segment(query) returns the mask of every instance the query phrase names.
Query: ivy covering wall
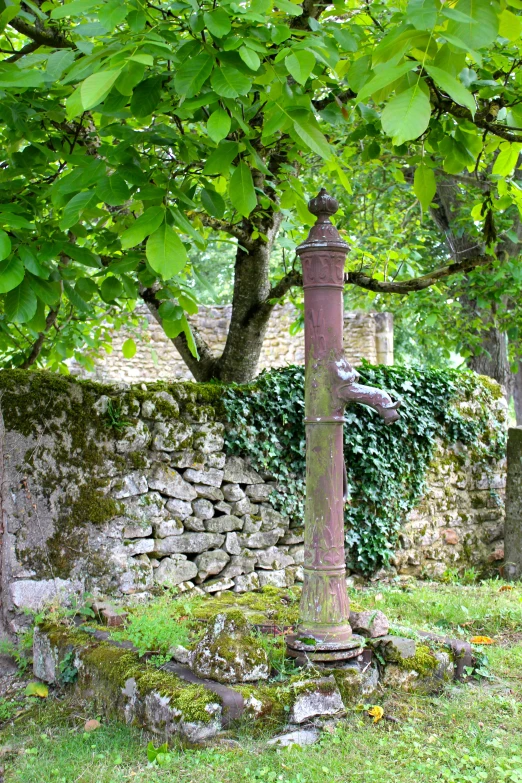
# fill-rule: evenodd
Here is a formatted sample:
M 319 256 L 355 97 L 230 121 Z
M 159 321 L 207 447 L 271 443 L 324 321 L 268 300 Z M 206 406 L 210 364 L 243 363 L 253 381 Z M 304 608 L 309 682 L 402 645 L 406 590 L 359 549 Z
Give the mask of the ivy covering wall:
M 359 369 L 362 383 L 386 389 L 395 399 L 402 399 L 401 420 L 390 427 L 385 427 L 376 413 L 361 405 L 346 408 L 344 445 L 350 500 L 345 510 L 346 540 L 349 553 L 348 566 L 367 574 L 386 564 L 395 547 L 398 533 L 405 517 L 422 495 L 429 466 L 439 439 L 449 445 L 460 442 L 466 445 L 474 460 L 486 470 L 491 461 L 503 457 L 506 444 L 506 431 L 500 422 L 490 422 L 491 405 L 501 394 L 499 386 L 484 376 L 453 370 L 421 370 L 401 367 L 373 366 L 366 363 Z M 226 437 L 226 449 L 230 452 L 249 456 L 254 467 L 272 475 L 277 479 L 280 489 L 271 500 L 296 523 L 304 519 L 305 434 L 304 429 L 304 368 L 292 366 L 281 370 L 264 373 L 250 386 L 231 386 L 225 391 L 224 404 L 229 425 Z

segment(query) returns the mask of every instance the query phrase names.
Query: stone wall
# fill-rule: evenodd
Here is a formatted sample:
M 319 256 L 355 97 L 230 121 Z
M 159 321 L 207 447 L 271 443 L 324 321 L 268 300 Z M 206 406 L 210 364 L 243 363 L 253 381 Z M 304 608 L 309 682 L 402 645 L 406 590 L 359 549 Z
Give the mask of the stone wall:
M 1 443 L 1 615 L 11 632 L 24 622 L 19 613 L 25 608 L 36 609 L 59 592 L 84 591 L 117 597 L 144 595 L 164 585 L 200 584 L 205 593 L 230 589 L 240 593 L 264 585 L 287 586 L 302 579 L 303 532 L 300 520 L 292 524 L 273 507 L 277 488 L 272 476 L 257 473 L 243 458 L 224 453 L 225 416 L 221 406 L 222 389 L 217 385 L 187 384 L 119 386 L 84 382 L 47 373 L 13 370 L 0 373 L 0 404 L 5 430 Z M 439 575 L 451 565 L 482 568 L 501 557 L 505 463 L 490 463 L 487 472 L 478 471 L 471 452 L 463 447 L 450 449 L 441 442 L 428 479 L 426 495 L 406 520 L 401 537 L 402 548 L 395 553 L 394 566 L 400 573 Z M 491 427 L 499 427 L 506 420 L 502 395 L 491 412 Z
M 113 338 L 113 352 L 98 359 L 93 373 L 88 373 L 75 363 L 73 373 L 82 377 L 89 377 L 104 382 L 130 382 L 164 380 L 193 380 L 192 375 L 181 358 L 177 350 L 144 305 L 138 307 L 138 312 L 143 318 L 143 328 L 139 339 L 126 330 L 118 331 Z M 344 312 L 344 342 L 347 358 L 353 364 L 358 365 L 363 358 L 374 364 L 393 364 L 393 316 L 389 313 L 355 312 Z M 291 334 L 290 327 L 298 315 L 293 304 L 276 305 L 270 319 L 259 363 L 258 370 L 282 367 L 291 364 L 304 364 L 304 331 Z M 221 306 L 200 306 L 199 314 L 190 318 L 214 353 L 219 356 L 224 348 L 231 314 L 231 305 Z M 137 351 L 133 359 L 125 359 L 122 352 L 122 345 L 129 336 L 133 336 L 137 344 Z

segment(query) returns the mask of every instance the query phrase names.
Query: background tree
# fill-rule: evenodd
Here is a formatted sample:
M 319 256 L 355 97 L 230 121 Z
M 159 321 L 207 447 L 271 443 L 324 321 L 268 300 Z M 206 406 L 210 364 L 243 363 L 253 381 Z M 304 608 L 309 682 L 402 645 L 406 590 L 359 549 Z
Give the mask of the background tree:
M 5 55 L 0 67 L 2 152 L 0 159 L 0 291 L 2 299 L 2 346 L 5 362 L 26 367 L 43 360 L 59 370 L 70 354 L 82 360 L 82 339 L 95 351 L 105 339 L 104 327 L 130 316 L 140 296 L 174 342 L 197 380 L 247 381 L 254 374 L 268 319 L 275 303 L 300 283 L 300 274 L 287 260 L 310 220 L 305 197 L 326 181 L 349 207 L 353 161 L 363 143 L 369 160 L 380 156 L 381 139 L 390 139 L 397 155 L 408 155 L 408 168 L 414 167 L 414 190 L 426 212 L 435 195 L 438 159 L 447 175 L 473 171 L 488 178 L 495 196 L 480 221 L 491 222 L 494 211 L 520 206 L 521 195 L 513 174 L 522 140 L 520 105 L 522 90 L 517 72 L 521 26 L 517 0 L 459 0 L 455 3 L 415 0 L 405 4 L 342 2 L 330 4 L 284 0 L 253 0 L 248 4 L 185 1 L 142 5 L 138 0 L 73 0 L 69 3 L 0 0 L 0 48 Z M 198 271 L 186 253 L 194 245 L 203 249 L 217 236 L 236 243 L 230 330 L 223 354 L 216 358 L 188 323 L 185 315 L 195 311 L 192 281 Z M 490 235 L 482 248 L 411 278 L 405 264 L 396 272 L 374 266 L 348 270 L 347 282 L 375 293 L 409 294 L 480 266 L 495 268 L 495 245 Z M 278 245 L 287 252 L 282 274 L 271 275 L 271 254 L 278 234 Z

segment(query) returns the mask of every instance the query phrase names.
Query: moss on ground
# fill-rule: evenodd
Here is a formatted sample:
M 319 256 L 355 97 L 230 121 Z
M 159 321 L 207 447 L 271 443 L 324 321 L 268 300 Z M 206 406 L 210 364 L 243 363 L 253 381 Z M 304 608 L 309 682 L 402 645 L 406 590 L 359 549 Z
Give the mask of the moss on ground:
M 439 662 L 432 651 L 429 646 L 417 644 L 415 655 L 409 658 L 401 658 L 396 662 L 399 667 L 405 670 L 416 671 L 420 676 L 427 677 L 432 675 L 439 665 Z
M 273 625 L 277 627 L 285 627 L 294 625 L 298 618 L 300 588 L 286 589 L 281 589 L 270 586 L 266 586 L 261 590 L 240 595 L 224 592 L 201 603 L 194 611 L 194 617 L 198 620 L 207 620 L 218 612 L 239 609 L 251 624 L 268 625 Z

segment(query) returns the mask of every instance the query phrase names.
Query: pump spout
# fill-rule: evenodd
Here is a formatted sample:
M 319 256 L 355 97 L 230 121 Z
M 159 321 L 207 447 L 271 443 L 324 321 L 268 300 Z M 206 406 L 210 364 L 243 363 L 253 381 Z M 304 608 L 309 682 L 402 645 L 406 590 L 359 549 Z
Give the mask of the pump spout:
M 379 389 L 367 386 L 355 382 L 341 387 L 338 390 L 339 397 L 346 402 L 353 402 L 365 405 L 375 410 L 383 420 L 386 425 L 391 425 L 400 418 L 398 411 L 402 401 L 393 402 L 387 393 Z
M 393 402 L 390 397 L 385 391 L 372 387 L 362 385 L 358 383 L 359 374 L 343 356 L 332 365 L 333 372 L 337 389 L 337 396 L 346 403 L 352 402 L 362 404 L 372 408 L 380 415 L 386 425 L 392 424 L 400 418 L 398 411 L 402 401 Z

